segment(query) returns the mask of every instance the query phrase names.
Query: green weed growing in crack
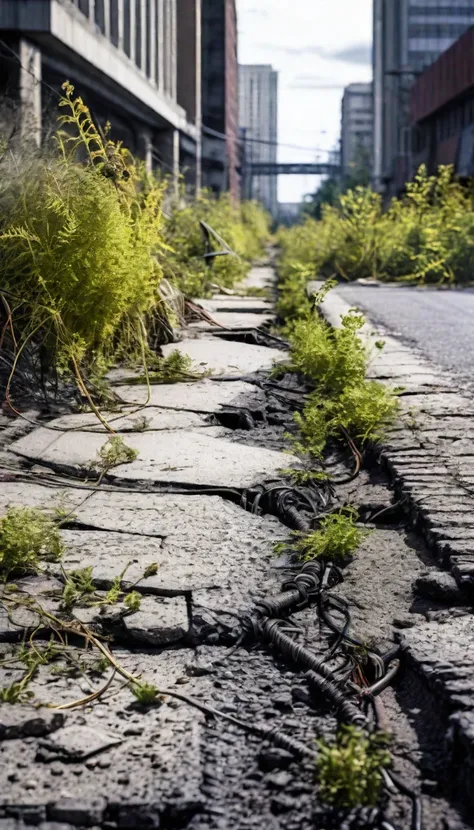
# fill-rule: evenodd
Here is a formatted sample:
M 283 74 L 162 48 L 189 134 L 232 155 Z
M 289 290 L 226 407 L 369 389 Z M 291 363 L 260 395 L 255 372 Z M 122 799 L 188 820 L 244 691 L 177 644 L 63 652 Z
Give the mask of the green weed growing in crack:
M 318 483 L 330 481 L 330 475 L 324 471 L 302 470 L 289 468 L 280 470 L 280 474 L 290 477 L 292 485 L 301 486 L 309 485 L 312 483 Z
M 130 612 L 133 613 L 137 612 L 140 608 L 142 598 L 139 592 L 133 591 L 126 595 L 124 599 L 124 603 Z
M 157 563 L 150 563 L 145 569 L 143 576 L 144 579 L 148 578 L 157 574 L 158 572 L 159 567 Z
M 342 726 L 338 734 L 335 742 L 318 741 L 319 755 L 317 761 L 317 774 L 321 797 L 326 803 L 340 807 L 349 808 L 360 806 L 375 806 L 379 798 L 383 781 L 382 770 L 388 767 L 391 761 L 388 749 L 389 738 L 385 733 L 377 732 L 369 735 L 353 726 Z
M 39 509 L 23 507 L 11 507 L 6 514 L 0 521 L 0 578 L 6 580 L 12 573 L 21 573 L 38 572 L 41 560 L 54 561 L 60 559 L 64 549 L 63 541 L 59 530 L 55 522 Z
M 90 599 L 95 593 L 95 586 L 93 580 L 93 567 L 90 566 L 83 569 L 73 570 L 63 574 L 66 579 L 62 595 L 62 603 L 65 610 L 70 610 L 76 605 L 82 602 L 86 599 Z
M 375 441 L 381 438 L 385 429 L 393 422 L 398 408 L 398 403 L 394 390 L 389 389 L 379 382 L 367 380 L 366 375 L 370 356 L 369 351 L 359 338 L 359 332 L 365 323 L 364 316 L 352 310 L 341 319 L 341 327 L 334 329 L 315 314 L 307 315 L 293 322 L 288 329 L 288 337 L 291 347 L 291 361 L 283 369 L 300 374 L 313 388 L 302 413 L 297 412 L 294 417 L 300 433 L 300 439 L 295 441 L 295 447 L 298 452 L 320 457 L 329 439 L 348 435 L 360 448 L 369 440 Z M 315 298 L 316 303 L 320 303 L 327 290 L 327 285 Z
M 189 355 L 183 354 L 175 348 L 166 358 L 155 356 L 151 360 L 150 370 L 148 380 L 150 384 L 171 384 L 181 382 L 197 381 L 206 377 L 213 373 L 209 370 L 201 371 L 194 367 L 192 360 Z M 130 383 L 143 383 L 148 379 L 142 375 L 140 377 L 127 379 L 125 382 Z
M 281 553 L 289 550 L 293 552 L 302 560 L 307 561 L 322 558 L 336 562 L 343 562 L 359 547 L 363 540 L 369 536 L 371 532 L 356 526 L 357 512 L 354 508 L 346 507 L 337 512 L 324 517 L 321 521 L 319 529 L 306 533 L 296 531 L 292 532 L 292 539 L 290 543 L 278 543 L 275 547 L 276 552 Z
M 155 704 L 158 700 L 160 692 L 155 686 L 146 682 L 132 683 L 131 690 L 140 705 L 150 705 Z
M 110 469 L 120 465 L 133 462 L 138 456 L 138 451 L 126 445 L 122 437 L 118 435 L 115 435 L 110 437 L 106 443 L 102 446 L 98 452 L 98 458 L 93 462 L 91 466 L 100 471 L 100 480 L 104 477 Z

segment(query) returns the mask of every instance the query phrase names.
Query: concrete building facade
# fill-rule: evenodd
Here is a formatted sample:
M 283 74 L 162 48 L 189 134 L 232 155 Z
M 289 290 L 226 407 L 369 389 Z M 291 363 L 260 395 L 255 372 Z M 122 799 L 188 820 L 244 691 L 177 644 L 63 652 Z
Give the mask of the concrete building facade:
M 389 197 L 400 191 L 409 177 L 412 166 L 410 118 L 410 94 L 415 78 L 474 23 L 474 0 L 458 0 L 452 3 L 442 0 L 374 0 L 373 63 L 374 97 L 374 154 L 373 181 L 375 188 Z
M 343 178 L 349 178 L 360 151 L 365 155 L 369 164 L 372 158 L 373 144 L 373 100 L 372 83 L 353 83 L 345 88 L 342 101 L 341 122 L 341 166 Z
M 234 199 L 240 198 L 240 159 L 238 133 L 238 102 L 237 17 L 235 0 L 202 0 L 202 184 L 217 194 L 228 191 Z
M 239 70 L 239 123 L 244 144 L 246 165 L 263 162 L 277 163 L 278 109 L 278 73 L 269 65 L 240 65 Z M 246 197 L 259 200 L 276 219 L 278 214 L 277 176 L 256 176 L 246 178 Z
M 0 96 L 18 101 L 22 131 L 39 143 L 58 101 L 53 91 L 59 91 L 63 80 L 70 80 L 87 103 L 99 124 L 111 123 L 113 137 L 122 140 L 135 153 L 145 159 L 148 168 L 160 167 L 177 179 L 181 156 L 186 160 L 194 186 L 200 179 L 200 44 L 199 40 L 200 0 L 0 0 L 0 61 L 1 71 Z M 178 51 L 188 54 L 185 67 Z

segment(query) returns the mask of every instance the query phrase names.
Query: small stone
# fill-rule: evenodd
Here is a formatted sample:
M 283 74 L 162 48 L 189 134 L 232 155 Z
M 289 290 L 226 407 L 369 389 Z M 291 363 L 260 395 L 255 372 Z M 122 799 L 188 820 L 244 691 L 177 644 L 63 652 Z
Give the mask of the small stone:
M 265 778 L 265 782 L 271 787 L 276 789 L 285 790 L 289 784 L 291 780 L 291 776 L 288 772 L 282 771 L 280 772 L 271 774 Z
M 394 617 L 392 623 L 394 627 L 401 629 L 406 629 L 414 627 L 416 625 L 417 621 L 415 617 L 411 615 L 404 615 L 400 616 Z
M 271 701 L 277 710 L 283 713 L 288 713 L 292 712 L 293 708 L 293 703 L 291 695 L 281 695 L 272 697 Z
M 36 781 L 32 779 L 27 779 L 24 783 L 24 788 L 28 790 L 32 790 L 36 789 L 37 785 Z
M 213 673 L 213 667 L 211 663 L 195 663 L 186 665 L 186 671 L 189 676 L 199 677 L 208 675 Z
M 130 781 L 130 780 L 129 776 L 125 774 L 121 774 L 117 779 L 117 783 L 121 785 L 128 785 Z
M 61 759 L 74 760 L 85 760 L 111 747 L 121 743 L 121 739 L 90 727 L 73 725 L 59 730 L 42 742 L 42 747 Z
M 294 760 L 292 755 L 285 750 L 277 747 L 271 747 L 262 750 L 259 755 L 259 765 L 262 770 L 266 772 L 276 769 L 286 769 L 292 762 Z
M 29 737 L 43 737 L 59 729 L 64 724 L 66 717 L 64 713 L 46 709 L 39 709 L 27 704 L 17 707 L 3 703 L 0 707 L 0 741 L 5 740 Z

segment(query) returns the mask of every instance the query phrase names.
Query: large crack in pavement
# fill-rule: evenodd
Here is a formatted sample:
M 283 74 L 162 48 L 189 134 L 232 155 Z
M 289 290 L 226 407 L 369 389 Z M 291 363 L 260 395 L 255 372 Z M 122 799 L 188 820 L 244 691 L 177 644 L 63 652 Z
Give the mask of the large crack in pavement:
M 75 607 L 75 618 L 108 638 L 116 661 L 158 687 L 181 692 L 248 724 L 264 724 L 312 748 L 317 738 L 333 736 L 338 724 L 322 698 L 311 693 L 302 670 L 259 641 L 239 646 L 244 621 L 265 598 L 278 594 L 288 573 L 288 561 L 275 556 L 272 543 L 287 539 L 290 523 L 277 516 L 246 509 L 240 495 L 249 490 L 261 505 L 265 481 L 282 479 L 279 470 L 299 463 L 282 451 L 292 410 L 300 404 L 301 391 L 261 383 L 283 351 L 238 341 L 242 326 L 249 326 L 248 315 L 268 316 L 268 303 L 216 297 L 205 307 L 225 316 L 233 341 L 224 341 L 194 323 L 181 350 L 208 361 L 223 375 L 189 384 L 153 387 L 150 403 L 136 412 L 146 397 L 146 387 L 124 385 L 122 369 L 110 373 L 114 388 L 127 403 L 115 423 L 141 451 L 136 463 L 111 471 L 108 483 L 96 488 L 77 481 L 107 437 L 89 415 L 65 415 L 37 429 L 11 429 L 2 454 L 0 514 L 12 504 L 62 509 L 73 514 L 64 532 L 64 571 L 92 567 L 96 590 L 105 592 L 128 565 L 121 587 L 140 591 L 143 604 L 135 614 L 125 614 L 122 604 L 107 609 Z M 219 720 L 168 696 L 160 706 L 139 707 L 122 683 L 116 681 L 92 706 L 62 711 L 25 704 L 0 706 L 0 830 L 94 828 L 160 828 L 196 830 L 238 830 L 261 827 L 277 830 L 307 830 L 314 827 L 380 827 L 382 819 L 407 828 L 411 804 L 395 794 L 382 811 L 336 812 L 320 804 L 311 758 L 302 760 L 231 723 Z M 387 475 L 377 463 L 354 482 L 337 488 L 335 504 L 354 503 L 373 531 L 333 592 L 351 608 L 353 632 L 370 646 L 386 649 L 402 634 L 406 662 L 394 688 L 383 692 L 386 719 L 393 736 L 394 769 L 424 794 L 425 828 L 462 830 L 466 825 L 449 801 L 460 797 L 469 784 L 465 768 L 456 792 L 451 792 L 444 765 L 458 759 L 443 742 L 452 724 L 453 744 L 458 754 L 467 708 L 451 721 L 448 694 L 433 719 L 433 693 L 420 684 L 420 665 L 432 666 L 438 655 L 421 647 L 417 634 L 430 614 L 451 613 L 449 590 L 436 597 L 438 566 L 420 536 L 406 530 L 400 506 L 406 496 L 393 488 Z M 41 665 L 30 685 L 35 700 L 60 706 L 84 697 L 104 682 L 59 661 L 56 670 Z M 32 609 L 17 607 L 14 616 L 0 612 L 0 652 L 8 661 L 13 645 L 38 624 Z M 54 613 L 65 573 L 53 564 L 47 574 L 23 579 L 18 588 L 35 594 Z M 329 635 L 310 606 L 293 616 L 301 629 L 301 641 L 317 655 L 326 649 Z M 23 675 L 17 664 L 0 665 L 0 687 L 11 685 Z M 271 268 L 253 270 L 250 280 L 263 287 L 275 279 Z M 149 420 L 144 433 L 134 432 L 134 420 L 141 414 Z M 237 491 L 237 502 L 216 494 L 212 487 Z M 458 642 L 468 635 L 465 615 L 458 618 Z M 249 412 L 253 423 L 230 415 Z M 184 485 L 183 493 L 163 490 Z M 227 423 L 214 423 L 227 412 Z M 148 565 L 158 567 L 143 578 Z

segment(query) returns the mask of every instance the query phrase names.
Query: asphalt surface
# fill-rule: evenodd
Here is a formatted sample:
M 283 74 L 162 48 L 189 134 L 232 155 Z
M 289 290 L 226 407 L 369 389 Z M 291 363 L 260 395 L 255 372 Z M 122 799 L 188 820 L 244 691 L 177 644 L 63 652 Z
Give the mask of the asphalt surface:
M 417 348 L 424 356 L 468 382 L 474 384 L 474 289 L 454 290 L 444 290 L 381 286 L 364 286 L 355 284 L 338 286 L 337 292 L 349 302 L 365 311 L 372 321 L 383 325 L 389 332 L 408 344 Z

